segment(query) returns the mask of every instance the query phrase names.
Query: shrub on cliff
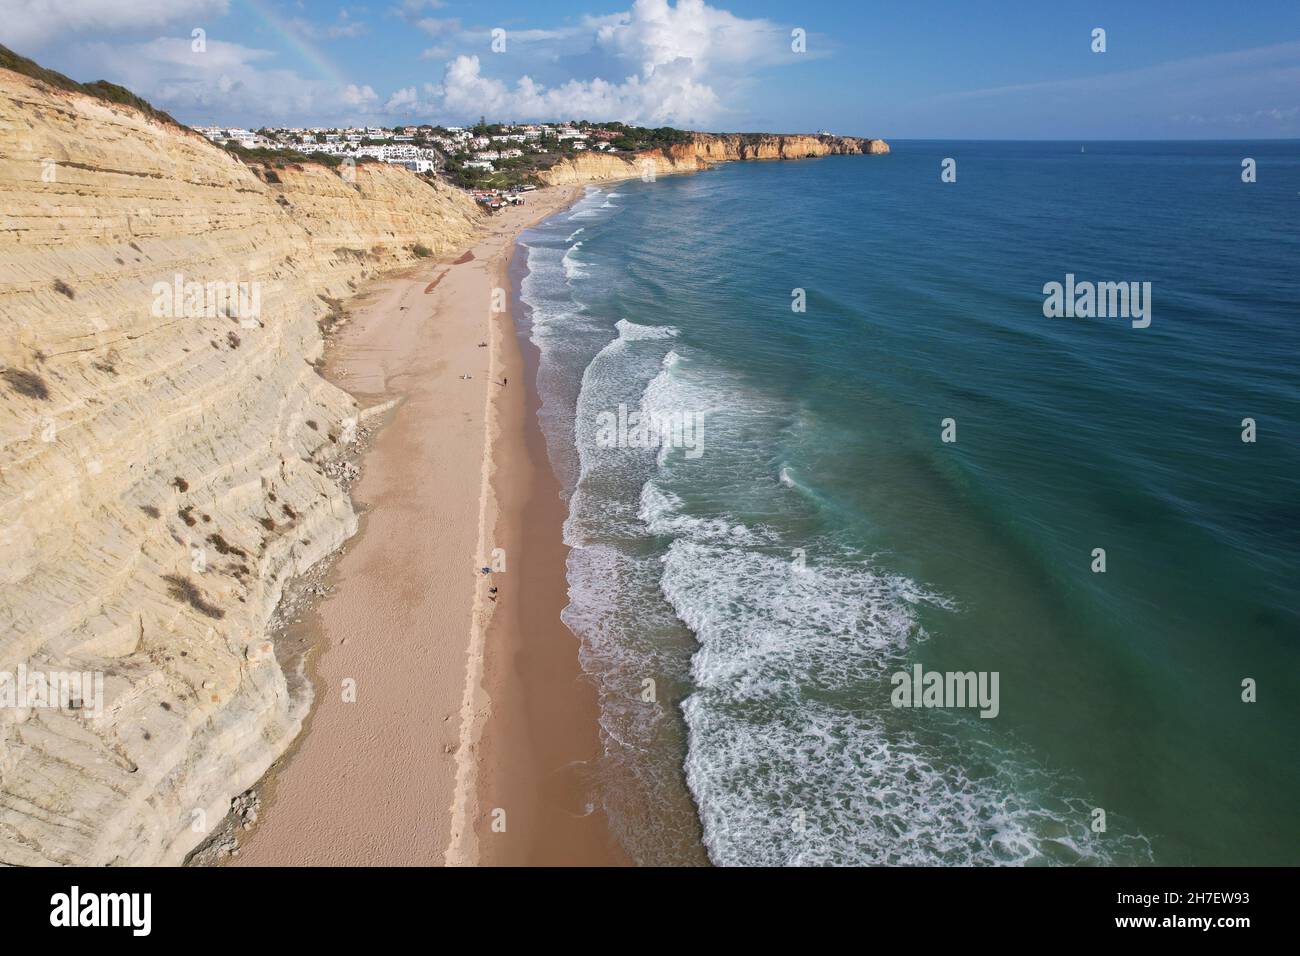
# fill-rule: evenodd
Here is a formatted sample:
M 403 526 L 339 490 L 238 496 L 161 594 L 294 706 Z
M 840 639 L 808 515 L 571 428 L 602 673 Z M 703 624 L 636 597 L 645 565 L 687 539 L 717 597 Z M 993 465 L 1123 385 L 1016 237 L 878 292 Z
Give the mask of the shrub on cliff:
M 186 577 L 169 573 L 162 578 L 169 586 L 169 595 L 176 601 L 187 604 L 194 609 L 205 616 L 214 619 L 224 618 L 225 612 L 207 601 L 203 592 L 191 581 Z
M 27 58 L 20 56 L 5 46 L 0 45 L 0 67 L 28 76 L 52 87 L 85 94 L 104 101 L 131 107 L 159 121 L 188 130 L 167 113 L 156 109 L 147 101 L 121 86 L 101 80 L 86 84 L 79 83 L 60 73 L 45 68 Z
M 12 368 L 6 368 L 0 374 L 13 390 L 26 397 L 42 400 L 49 400 L 49 391 L 43 379 L 35 373 L 24 370 Z

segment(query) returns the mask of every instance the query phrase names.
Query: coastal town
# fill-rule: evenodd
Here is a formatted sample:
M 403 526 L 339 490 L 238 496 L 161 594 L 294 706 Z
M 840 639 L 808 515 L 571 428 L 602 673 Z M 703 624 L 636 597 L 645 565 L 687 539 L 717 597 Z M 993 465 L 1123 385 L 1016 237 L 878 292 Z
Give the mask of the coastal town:
M 474 126 L 296 127 L 251 129 L 211 125 L 192 127 L 212 142 L 254 159 L 313 160 L 335 165 L 345 163 L 380 162 L 402 166 L 421 176 L 439 176 L 472 193 L 477 201 L 491 209 L 522 202 L 520 194 L 540 184 L 535 174 L 565 157 L 585 152 L 625 153 L 684 141 L 689 134 L 672 128 L 649 129 L 617 123 L 599 124 L 583 121 L 549 124 L 490 124 L 483 120 Z

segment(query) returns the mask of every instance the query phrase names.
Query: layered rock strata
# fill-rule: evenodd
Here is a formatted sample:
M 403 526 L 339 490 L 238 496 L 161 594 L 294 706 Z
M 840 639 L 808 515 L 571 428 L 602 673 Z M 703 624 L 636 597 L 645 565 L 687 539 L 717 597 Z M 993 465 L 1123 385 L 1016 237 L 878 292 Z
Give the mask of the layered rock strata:
M 337 547 L 357 526 L 350 500 L 326 469 L 350 440 L 359 411 L 352 398 L 319 376 L 324 327 L 341 314 L 341 303 L 368 277 L 465 246 L 480 228 L 481 214 L 465 193 L 389 165 L 363 164 L 347 179 L 319 164 L 273 169 L 249 166 L 195 134 L 139 112 L 0 69 L 0 575 L 0 863 L 131 864 L 178 863 L 268 767 L 299 731 L 310 692 L 293 693 L 265 627 L 285 583 Z M 78 708 L 45 707 L 37 694 L 3 699 L 21 671 L 27 677 L 90 674 Z

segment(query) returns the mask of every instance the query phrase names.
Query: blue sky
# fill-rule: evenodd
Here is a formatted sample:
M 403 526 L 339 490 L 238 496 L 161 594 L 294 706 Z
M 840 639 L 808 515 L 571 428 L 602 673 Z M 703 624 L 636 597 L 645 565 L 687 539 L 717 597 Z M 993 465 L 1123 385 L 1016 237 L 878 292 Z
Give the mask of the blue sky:
M 369 0 L 358 4 L 304 0 L 0 0 L 0 43 L 82 81 L 103 78 L 126 85 L 185 122 L 249 125 L 434 122 L 591 118 L 718 130 L 831 131 L 888 138 L 1300 138 L 1300 0 L 1072 2 L 1068 0 L 829 2 L 820 0 Z M 1105 29 L 1106 52 L 1093 52 L 1092 30 Z M 804 52 L 791 50 L 794 29 L 807 32 Z

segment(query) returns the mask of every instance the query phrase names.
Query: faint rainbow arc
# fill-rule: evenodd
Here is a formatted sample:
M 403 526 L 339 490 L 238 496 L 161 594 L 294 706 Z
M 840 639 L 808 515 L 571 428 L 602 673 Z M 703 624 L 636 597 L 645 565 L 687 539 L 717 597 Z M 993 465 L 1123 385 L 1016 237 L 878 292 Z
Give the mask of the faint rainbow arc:
M 243 4 L 296 55 L 309 64 L 324 77 L 342 86 L 351 82 L 323 53 L 283 19 L 266 0 L 242 0 Z

